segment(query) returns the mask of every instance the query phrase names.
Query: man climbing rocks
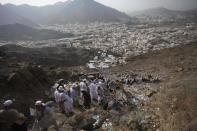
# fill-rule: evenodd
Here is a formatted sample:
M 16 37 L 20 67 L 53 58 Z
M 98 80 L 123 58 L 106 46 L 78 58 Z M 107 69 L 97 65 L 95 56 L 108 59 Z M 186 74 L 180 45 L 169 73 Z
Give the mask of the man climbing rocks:
M 50 107 L 44 105 L 46 104 L 42 103 L 42 101 L 36 101 L 35 105 L 36 111 L 35 118 L 35 122 L 33 126 L 32 131 L 47 131 L 50 126 L 55 126 L 56 131 L 59 131 L 59 128 L 56 121 L 54 112 L 53 111 Z
M 95 100 L 97 103 L 98 101 L 98 95 L 96 82 L 91 82 L 90 86 L 89 84 L 89 89 L 91 98 L 91 102 L 93 102 Z
M 6 100 L 3 104 L 4 109 L 0 111 L 0 131 L 27 131 L 27 124 L 25 123 L 26 119 L 26 117 L 21 113 L 20 113 L 15 109 L 13 109 L 13 101 L 11 100 Z

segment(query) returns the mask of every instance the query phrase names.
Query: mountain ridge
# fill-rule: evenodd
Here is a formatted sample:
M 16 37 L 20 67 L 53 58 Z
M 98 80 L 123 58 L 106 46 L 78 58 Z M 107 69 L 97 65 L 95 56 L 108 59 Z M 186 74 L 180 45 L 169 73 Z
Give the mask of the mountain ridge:
M 146 10 L 130 13 L 130 15 L 129 16 L 138 18 L 141 21 L 146 22 L 161 21 L 170 22 L 187 23 L 197 22 L 197 9 L 188 10 L 184 11 L 173 10 L 162 7 L 158 7 L 156 8 L 146 9 Z
M 37 24 L 26 18 L 20 15 L 19 15 L 13 11 L 6 8 L 5 6 L 1 5 L 0 6 L 0 25 L 11 24 L 19 23 L 29 26 L 37 26 Z
M 9 40 L 13 41 L 20 40 L 39 40 L 54 39 L 61 38 L 70 37 L 73 35 L 70 33 L 63 33 L 51 30 L 41 29 L 37 29 L 20 24 L 10 24 L 6 25 L 1 25 L 0 28 L 0 40 Z
M 128 15 L 110 7 L 108 7 L 97 2 L 93 0 L 68 0 L 70 1 L 63 2 L 59 2 L 52 5 L 43 6 L 39 7 L 27 5 L 21 5 L 17 6 L 12 4 L 8 4 L 4 5 L 5 8 L 12 11 L 17 13 L 19 15 L 31 20 L 32 21 L 39 24 L 56 24 L 77 23 L 82 23 L 101 22 L 119 22 L 130 21 L 131 18 Z

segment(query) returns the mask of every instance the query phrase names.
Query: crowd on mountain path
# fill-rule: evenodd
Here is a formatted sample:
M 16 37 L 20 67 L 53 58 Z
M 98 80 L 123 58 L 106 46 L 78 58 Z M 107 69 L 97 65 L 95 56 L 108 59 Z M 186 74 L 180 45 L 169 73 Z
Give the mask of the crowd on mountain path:
M 52 125 L 56 131 L 60 131 L 62 124 L 60 124 L 57 115 L 57 111 L 53 110 L 58 108 L 58 112 L 64 115 L 65 119 L 69 118 L 73 116 L 78 112 L 83 113 L 86 111 L 96 108 L 98 108 L 104 111 L 110 112 L 116 114 L 120 114 L 122 105 L 129 104 L 131 105 L 131 101 L 130 101 L 133 96 L 131 93 L 124 89 L 125 86 L 132 85 L 132 83 L 128 76 L 123 76 L 122 80 L 116 80 L 100 74 L 85 76 L 81 76 L 78 81 L 71 82 L 66 80 L 62 79 L 57 80 L 51 88 L 51 93 L 53 97 L 53 101 L 45 102 L 41 100 L 37 100 L 35 103 L 35 109 L 30 109 L 30 113 L 35 119 L 32 127 L 27 125 L 27 118 L 21 113 L 20 113 L 15 109 L 12 106 L 14 102 L 13 100 L 7 100 L 3 103 L 4 109 L 0 113 L 0 131 L 27 131 L 29 127 L 30 127 L 32 131 L 47 131 Z M 106 117 L 102 120 L 96 111 L 93 111 L 92 119 L 95 121 L 91 125 L 91 129 L 97 129 L 102 127 L 105 131 L 111 130 L 112 126 L 109 120 L 109 117 Z M 117 93 L 118 90 L 122 90 L 123 95 Z M 122 97 L 123 102 L 121 103 L 118 98 Z
M 54 109 L 51 107 L 57 106 L 60 112 L 66 116 L 64 117 L 70 117 L 74 115 L 76 108 L 82 108 L 83 111 L 90 109 L 96 106 L 100 106 L 104 110 L 114 110 L 114 111 L 118 109 L 118 105 L 116 102 L 114 95 L 118 86 L 116 81 L 110 80 L 105 77 L 101 76 L 97 74 L 97 76 L 92 75 L 88 77 L 80 78 L 80 81 L 71 83 L 63 79 L 59 79 L 51 88 L 51 91 L 54 97 L 54 101 L 49 102 L 45 103 L 41 100 L 35 101 L 35 109 L 32 115 L 34 116 L 35 120 L 33 124 L 32 131 L 47 131 L 49 127 L 53 126 L 57 131 L 61 130 L 57 122 L 57 118 Z M 13 108 L 14 100 L 6 100 L 3 104 L 3 108 L 0 113 L 0 131 L 27 131 L 28 129 L 27 122 L 27 118 L 23 114 L 18 112 L 17 110 Z M 111 101 L 107 99 L 107 93 L 109 96 L 109 92 L 113 98 Z M 97 122 L 98 124 L 98 119 Z

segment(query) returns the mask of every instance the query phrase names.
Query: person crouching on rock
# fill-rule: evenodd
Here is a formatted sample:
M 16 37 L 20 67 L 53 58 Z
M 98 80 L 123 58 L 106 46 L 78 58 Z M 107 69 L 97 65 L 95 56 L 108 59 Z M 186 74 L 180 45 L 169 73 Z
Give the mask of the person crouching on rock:
M 25 123 L 26 121 L 26 117 L 21 113 L 20 113 L 15 109 L 13 109 L 13 101 L 11 100 L 7 100 L 3 103 L 4 109 L 0 111 L 0 131 L 27 131 L 27 124 Z
M 33 126 L 32 131 L 47 131 L 50 126 L 55 126 L 56 131 L 59 131 L 59 128 L 56 121 L 54 112 L 53 111 L 50 107 L 44 105 L 46 104 L 42 103 L 42 101 L 36 101 L 35 106 L 36 110 L 35 115 L 35 122 Z

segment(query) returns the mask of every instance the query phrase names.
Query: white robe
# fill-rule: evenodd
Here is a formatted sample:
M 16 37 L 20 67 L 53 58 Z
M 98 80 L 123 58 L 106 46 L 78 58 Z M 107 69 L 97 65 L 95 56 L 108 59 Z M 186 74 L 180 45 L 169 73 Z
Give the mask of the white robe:
M 74 110 L 73 106 L 73 102 L 72 98 L 71 98 L 67 95 L 65 93 L 61 93 L 61 101 L 64 101 L 64 110 L 66 114 L 70 114 L 69 113 L 73 112 L 73 108 Z
M 80 89 L 80 91 L 87 91 L 87 87 L 88 88 L 85 83 L 86 82 L 81 82 L 79 83 Z
M 56 89 L 54 93 L 54 95 L 56 103 L 59 103 L 61 100 L 61 93 L 58 93 L 60 92 Z
M 90 93 L 91 101 L 95 99 L 96 100 L 98 100 L 98 94 L 97 89 L 97 85 L 93 83 L 91 83 L 89 87 Z
M 104 82 L 103 82 L 100 81 L 97 85 L 101 87 L 103 89 L 107 88 L 106 87 L 106 83 Z
M 88 89 L 88 88 L 86 84 L 84 83 L 86 82 L 81 82 L 79 83 L 80 89 L 80 97 L 84 96 L 82 95 L 82 91 L 86 91 L 87 93 Z

